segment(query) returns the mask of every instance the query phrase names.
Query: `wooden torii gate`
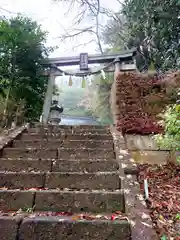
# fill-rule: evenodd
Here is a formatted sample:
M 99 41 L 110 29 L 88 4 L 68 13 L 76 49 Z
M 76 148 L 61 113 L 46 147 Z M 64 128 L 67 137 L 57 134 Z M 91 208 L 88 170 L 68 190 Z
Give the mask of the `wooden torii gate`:
M 58 76 L 62 76 L 63 74 L 67 75 L 78 76 L 86 76 L 96 74 L 102 70 L 93 71 L 93 69 L 89 68 L 88 64 L 103 64 L 106 66 L 102 69 L 106 72 L 114 72 L 115 76 L 120 71 L 132 71 L 136 70 L 136 63 L 135 61 L 136 49 L 132 49 L 115 54 L 101 54 L 89 55 L 86 53 L 81 53 L 80 56 L 69 57 L 53 58 L 49 58 L 45 60 L 42 64 L 50 69 L 44 74 L 47 75 L 47 73 L 49 77 L 47 90 L 44 102 L 42 117 L 42 121 L 45 125 L 48 121 L 49 113 L 51 105 L 53 92 L 53 88 L 55 83 L 55 78 Z M 75 65 L 79 65 L 81 69 L 75 72 L 70 71 L 66 72 L 67 71 L 63 71 L 58 67 L 67 66 L 73 66 Z

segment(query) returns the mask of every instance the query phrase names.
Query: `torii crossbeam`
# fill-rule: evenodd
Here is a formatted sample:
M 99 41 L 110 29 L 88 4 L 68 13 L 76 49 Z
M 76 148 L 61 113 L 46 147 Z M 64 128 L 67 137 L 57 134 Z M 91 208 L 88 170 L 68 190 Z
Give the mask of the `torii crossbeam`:
M 96 54 L 92 55 L 88 55 L 88 64 L 94 64 L 98 63 L 101 64 L 105 63 L 104 64 L 112 62 L 116 59 L 119 59 L 121 63 L 122 62 L 131 61 L 133 57 L 134 57 L 136 53 L 136 49 L 134 47 L 133 49 L 125 51 L 123 51 L 119 53 Z M 58 66 L 68 66 L 79 65 L 80 63 L 80 56 L 73 56 L 71 57 L 67 57 L 53 58 L 49 58 L 44 61 L 43 64 L 49 66 L 53 65 Z

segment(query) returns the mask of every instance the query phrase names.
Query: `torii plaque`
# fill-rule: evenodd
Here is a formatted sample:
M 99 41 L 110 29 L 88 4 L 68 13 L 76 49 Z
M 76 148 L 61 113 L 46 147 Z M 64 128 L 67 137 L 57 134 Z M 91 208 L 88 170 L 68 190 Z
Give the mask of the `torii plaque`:
M 88 70 L 88 53 L 81 53 L 80 56 L 80 70 Z

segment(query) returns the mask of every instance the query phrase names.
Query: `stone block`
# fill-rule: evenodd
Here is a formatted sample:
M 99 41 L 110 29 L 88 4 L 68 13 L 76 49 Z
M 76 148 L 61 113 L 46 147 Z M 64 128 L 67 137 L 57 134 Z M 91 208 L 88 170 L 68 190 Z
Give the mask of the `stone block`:
M 8 159 L 0 158 L 0 171 L 18 172 L 23 171 L 27 172 L 36 171 L 34 172 L 43 171 L 49 171 L 51 170 L 52 160 L 48 160 L 30 159 L 32 160 L 24 159 Z
M 120 189 L 120 180 L 119 176 L 117 172 L 103 172 L 101 173 L 48 173 L 46 176 L 46 182 L 45 187 L 48 188 L 54 189 L 56 188 L 63 189 L 67 188 L 72 189 Z
M 55 149 L 49 149 L 51 148 L 46 149 L 28 148 L 7 148 L 3 149 L 3 157 L 6 158 L 13 158 L 11 159 L 22 158 L 39 159 L 55 159 L 57 155 L 57 150 Z
M 26 133 L 22 134 L 22 135 L 20 139 L 20 141 L 34 141 L 38 139 L 42 140 L 43 138 L 44 140 L 44 136 L 39 135 L 41 134 L 35 133 Z
M 90 130 L 92 129 L 97 130 L 95 129 L 100 130 L 98 129 L 102 130 L 105 129 L 109 129 L 109 126 L 105 125 L 76 125 L 71 127 L 73 128 L 71 129 L 81 129 Z
M 138 150 L 142 151 L 143 150 L 158 150 L 158 147 L 154 139 L 153 140 L 153 135 L 142 136 L 140 135 L 134 135 L 129 134 L 125 135 L 125 136 L 127 147 L 130 150 L 136 150 L 134 151 Z
M 82 134 L 104 134 L 111 135 L 110 130 L 108 129 L 97 129 L 99 128 L 95 129 L 91 129 L 79 128 L 80 129 L 76 128 L 73 128 L 73 133 L 77 134 L 81 133 Z
M 108 150 L 99 148 L 81 148 L 77 149 L 67 148 L 62 148 L 58 150 L 58 158 L 67 159 L 79 159 L 84 158 L 84 159 L 88 158 L 101 159 L 99 158 L 108 159 L 115 159 L 115 155 L 113 149 L 112 150 Z
M 4 188 L 2 187 L 13 189 L 23 189 L 38 188 L 42 188 L 44 185 L 45 179 L 45 175 L 42 173 L 23 173 L 9 172 L 3 173 L 5 172 L 0 172 L 0 188 Z
M 113 139 L 112 136 L 113 135 L 101 134 L 67 134 L 66 137 L 66 139 L 71 140 L 111 140 Z
M 49 134 L 54 133 L 60 133 L 60 134 L 64 132 L 66 129 L 67 128 L 63 128 L 59 126 L 55 126 L 51 125 L 52 126 L 48 125 L 50 126 L 39 126 L 38 128 L 38 126 L 34 128 L 30 128 L 28 131 L 29 133 L 44 134 L 51 133 Z M 68 125 L 67 130 L 71 130 L 71 126 L 70 128 Z
M 33 206 L 33 204 L 34 192 L 30 191 L 9 190 L 0 190 L 0 207 L 1 211 L 5 212 L 12 211 L 16 211 L 20 209 L 25 209 L 34 207 Z
M 111 140 L 69 140 L 71 141 L 65 140 L 63 144 L 63 147 L 72 148 L 86 148 L 84 147 L 91 148 L 98 148 L 109 149 L 113 149 L 113 141 Z
M 170 152 L 168 151 L 132 151 L 130 152 L 132 156 L 132 157 L 136 163 L 141 163 L 158 164 L 166 164 L 170 158 Z
M 53 162 L 52 172 L 96 172 L 113 171 L 117 171 L 119 168 L 119 166 L 116 160 L 92 160 L 84 159 L 82 160 L 57 160 Z
M 40 140 L 38 139 L 42 140 L 43 138 L 43 140 L 54 139 L 63 140 L 65 137 L 65 135 L 60 133 L 58 134 L 45 134 L 41 135 L 43 134 L 33 133 L 24 133 L 23 135 L 22 133 L 21 140 L 21 141 L 30 140 L 32 141 L 36 140 Z
M 20 141 L 15 141 L 13 145 L 16 148 L 20 147 L 31 148 L 60 148 L 63 144 L 63 140 L 54 140 L 39 139 L 35 140 L 27 140 L 23 141 L 19 140 Z
M 78 191 L 64 191 L 51 190 L 47 191 L 40 191 L 36 193 L 36 199 L 35 206 L 36 206 L 35 210 L 38 211 L 44 211 L 67 212 L 83 212 L 104 213 L 102 212 L 111 213 L 117 211 L 121 211 L 122 213 L 125 209 L 124 208 L 124 196 L 122 192 L 120 190 L 115 192 L 95 191 L 86 191 L 82 192 Z
M 130 226 L 128 222 L 124 220 L 116 221 L 108 221 L 98 220 L 90 221 L 86 220 L 82 221 L 72 221 L 65 217 L 61 218 L 51 217 L 39 217 L 34 218 L 28 218 L 23 221 L 20 230 L 20 240 L 50 240 L 48 239 L 55 240 L 81 240 L 79 239 L 88 240 L 129 240 L 131 239 Z
M 20 219 L 16 217 L 6 217 L 0 216 L 0 239 L 3 240 L 16 240 L 17 238 L 19 222 L 20 222 Z

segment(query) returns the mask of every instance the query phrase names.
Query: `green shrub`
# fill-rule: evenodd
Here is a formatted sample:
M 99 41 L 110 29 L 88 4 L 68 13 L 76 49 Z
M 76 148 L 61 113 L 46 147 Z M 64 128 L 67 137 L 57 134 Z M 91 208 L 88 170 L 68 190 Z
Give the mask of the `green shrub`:
M 180 105 L 178 104 L 173 104 L 175 105 L 168 106 L 164 114 L 162 115 L 164 128 L 164 134 L 159 134 L 155 136 L 155 139 L 157 143 L 160 147 L 167 148 L 173 151 L 180 151 Z M 178 156 L 177 159 L 178 162 L 180 162 L 180 156 Z

